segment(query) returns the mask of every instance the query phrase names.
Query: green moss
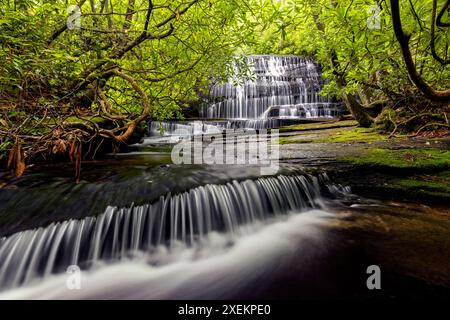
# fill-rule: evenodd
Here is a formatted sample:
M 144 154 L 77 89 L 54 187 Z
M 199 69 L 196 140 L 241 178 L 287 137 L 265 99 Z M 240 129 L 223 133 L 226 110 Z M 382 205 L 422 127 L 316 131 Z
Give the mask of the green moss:
M 437 175 L 416 176 L 408 179 L 400 179 L 393 182 L 393 186 L 399 188 L 406 189 L 414 193 L 419 192 L 435 196 L 445 197 L 450 198 L 450 171 L 446 171 L 441 173 Z
M 316 141 L 309 139 L 300 139 L 303 137 L 299 136 L 282 136 L 284 137 L 279 137 L 278 142 L 280 145 L 289 144 L 297 144 L 312 143 Z
M 396 112 L 392 109 L 390 108 L 386 108 L 375 118 L 374 123 L 375 129 L 386 132 L 391 132 L 394 128 L 394 126 L 393 121 L 396 120 L 397 116 L 398 116 Z
M 369 148 L 357 156 L 351 156 L 339 158 L 339 160 L 346 161 L 358 166 L 387 168 L 396 169 L 436 170 L 444 170 L 449 168 L 450 158 L 450 151 L 439 150 L 435 149 L 405 149 L 395 150 L 379 148 Z
M 85 121 L 85 119 L 81 119 L 75 116 L 72 116 L 65 119 L 65 122 L 70 123 L 97 123 L 97 124 L 105 122 L 105 119 L 101 117 L 97 116 L 93 117 L 87 117 Z
M 322 143 L 352 143 L 373 142 L 385 140 L 389 137 L 379 133 L 372 129 L 368 128 L 351 128 L 353 129 L 341 130 L 330 133 L 328 136 L 317 141 L 317 142 Z
M 374 130 L 369 128 L 361 128 L 355 127 L 353 128 L 337 128 L 317 134 L 317 138 L 313 139 L 304 137 L 300 134 L 296 136 L 292 136 L 280 137 L 279 142 L 281 144 L 315 143 L 371 143 L 373 142 L 387 140 L 388 136 L 381 134 Z
M 287 126 L 279 128 L 280 132 L 289 132 L 302 131 L 317 130 L 328 129 L 339 128 L 356 126 L 357 122 L 354 120 L 347 120 L 343 121 L 333 122 L 315 123 L 311 123 L 295 125 Z

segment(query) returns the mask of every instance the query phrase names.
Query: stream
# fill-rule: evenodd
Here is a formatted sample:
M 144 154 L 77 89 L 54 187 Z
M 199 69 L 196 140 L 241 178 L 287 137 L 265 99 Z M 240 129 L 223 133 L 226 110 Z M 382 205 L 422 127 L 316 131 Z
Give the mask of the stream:
M 362 196 L 352 190 L 352 186 L 368 179 L 362 174 L 344 185 L 333 179 L 337 170 L 343 170 L 331 153 L 342 152 L 340 145 L 320 150 L 327 144 L 289 145 L 282 147 L 278 172 L 262 176 L 260 164 L 174 164 L 170 152 L 175 142 L 200 136 L 212 142 L 212 135 L 228 130 L 236 131 L 239 139 L 244 139 L 249 130 L 271 129 L 307 119 L 336 117 L 342 111 L 340 103 L 317 95 L 323 83 L 318 68 L 313 62 L 292 56 L 250 56 L 258 80 L 249 80 L 237 87 L 228 82 L 212 89 L 212 102 L 201 108 L 202 121 L 151 122 L 141 143 L 130 147 L 126 152 L 82 162 L 82 181 L 74 183 L 72 165 L 67 163 L 41 164 L 28 168 L 24 176 L 15 179 L 7 172 L 0 172 L 0 299 L 302 299 L 325 298 L 345 299 L 450 297 L 450 224 L 448 206 L 372 196 L 369 188 Z M 381 271 L 381 289 L 372 291 L 367 284 L 369 266 L 377 266 Z
M 225 166 L 178 166 L 167 163 L 167 154 L 146 152 L 113 157 L 109 160 L 88 162 L 83 167 L 85 180 L 76 186 L 65 173 L 64 165 L 54 165 L 51 170 L 36 167 L 25 176 L 8 182 L 1 192 L 2 231 L 0 245 L 0 299 L 217 299 L 306 298 L 396 297 L 447 296 L 449 292 L 446 283 L 448 274 L 444 263 L 432 274 L 413 264 L 422 253 L 434 258 L 433 251 L 445 250 L 445 242 L 427 251 L 414 241 L 428 238 L 426 232 L 445 234 L 439 223 L 449 223 L 444 210 L 416 204 L 368 199 L 352 194 L 350 187 L 335 184 L 322 172 L 287 163 L 281 165 L 280 173 L 273 177 L 260 177 L 257 167 Z M 383 291 L 369 291 L 366 286 L 366 267 L 374 264 L 379 265 L 383 272 Z M 67 290 L 68 267 L 75 265 L 81 268 L 81 290 Z M 447 251 L 439 259 L 431 268 L 446 260 Z M 418 228 L 403 228 L 406 223 L 418 224 Z M 400 229 L 403 239 L 399 239 L 396 229 Z M 404 268 L 414 276 L 404 276 Z M 406 261 L 396 261 L 403 255 Z

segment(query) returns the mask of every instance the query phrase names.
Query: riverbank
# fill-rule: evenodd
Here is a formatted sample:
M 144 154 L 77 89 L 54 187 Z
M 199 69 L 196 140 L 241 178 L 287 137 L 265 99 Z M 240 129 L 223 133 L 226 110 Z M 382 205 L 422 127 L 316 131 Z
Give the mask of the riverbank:
M 310 124 L 281 128 L 280 146 L 283 161 L 301 165 L 312 170 L 326 170 L 332 182 L 351 187 L 352 193 L 357 195 L 358 200 L 348 202 L 349 206 L 341 211 L 349 216 L 337 222 L 334 227 L 340 242 L 339 247 L 341 251 L 348 254 L 338 254 L 341 264 L 354 270 L 354 277 L 348 277 L 348 283 L 359 298 L 377 297 L 382 298 L 438 298 L 449 297 L 450 271 L 448 264 L 450 260 L 450 210 L 449 206 L 450 194 L 450 141 L 448 135 L 437 138 L 416 137 L 412 138 L 392 138 L 370 129 L 358 128 L 355 122 L 347 120 Z M 380 266 L 383 276 L 382 294 L 378 295 L 365 289 L 361 284 L 364 279 L 361 261 Z M 361 198 L 372 199 L 365 203 L 357 203 Z
M 289 163 L 296 163 L 313 169 L 318 168 L 327 170 L 334 181 L 351 186 L 356 193 L 367 196 L 395 200 L 401 199 L 435 202 L 445 204 L 450 198 L 449 178 L 450 160 L 450 140 L 448 135 L 437 138 L 416 137 L 412 138 L 392 138 L 373 129 L 359 128 L 354 120 L 334 121 L 285 127 L 280 129 L 280 149 L 282 161 Z
M 354 122 L 346 120 L 309 123 L 281 128 L 280 169 L 276 178 L 261 176 L 260 167 L 253 165 L 176 165 L 171 162 L 170 148 L 150 145 L 136 146 L 133 152 L 115 154 L 101 160 L 83 162 L 82 180 L 75 184 L 69 163 L 33 166 L 20 179 L 0 174 L 0 239 L 17 244 L 25 254 L 33 252 L 36 242 L 24 240 L 40 236 L 52 237 L 54 227 L 65 241 L 55 242 L 58 264 L 55 275 L 49 276 L 28 292 L 28 287 L 4 293 L 3 297 L 31 297 L 104 298 L 110 296 L 104 285 L 110 285 L 109 277 L 114 277 L 115 298 L 126 298 L 136 294 L 136 283 L 146 283 L 138 291 L 138 298 L 198 298 L 209 297 L 242 299 L 343 298 L 353 299 L 394 298 L 441 298 L 450 296 L 449 242 L 450 218 L 448 202 L 448 140 L 444 138 L 391 139 L 377 132 L 357 128 Z M 100 227 L 96 232 L 85 230 L 85 248 L 98 248 L 93 235 L 101 232 L 99 250 L 83 249 L 82 256 L 88 262 L 94 251 L 106 259 L 99 268 L 87 268 L 84 274 L 92 280 L 80 297 L 73 296 L 60 284 L 65 282 L 64 274 L 57 275 L 63 269 L 68 250 L 74 249 L 75 229 L 85 225 Z M 185 218 L 187 207 L 195 225 L 212 217 L 215 226 L 205 233 L 207 242 L 198 243 L 197 232 L 187 233 Z M 368 265 L 378 265 L 382 273 L 382 291 L 367 290 Z M 148 251 L 144 239 L 156 241 L 145 228 L 159 222 L 158 235 L 163 229 L 161 252 Z M 154 288 L 171 280 L 174 290 L 165 292 Z M 187 282 L 171 273 L 179 265 L 179 274 L 190 272 Z M 144 249 L 135 256 L 129 251 L 136 246 Z M 295 211 L 280 209 L 298 203 Z M 251 279 L 241 273 L 244 269 L 256 277 Z M 186 238 L 192 238 L 196 245 L 192 248 Z M 218 277 L 218 267 L 228 265 Z M 111 250 L 119 243 L 125 250 Z M 43 265 L 48 262 L 45 253 L 41 255 Z M 15 254 L 15 259 L 22 262 L 22 254 Z M 139 271 L 139 279 L 128 278 Z M 199 282 L 206 274 L 210 275 L 206 282 Z M 212 289 L 205 293 L 199 285 Z M 19 279 L 14 275 L 3 279 Z M 245 223 L 252 209 L 251 220 Z M 221 282 L 223 287 L 210 285 Z M 9 271 L 15 273 L 11 263 Z M 211 267 L 216 260 L 217 267 Z

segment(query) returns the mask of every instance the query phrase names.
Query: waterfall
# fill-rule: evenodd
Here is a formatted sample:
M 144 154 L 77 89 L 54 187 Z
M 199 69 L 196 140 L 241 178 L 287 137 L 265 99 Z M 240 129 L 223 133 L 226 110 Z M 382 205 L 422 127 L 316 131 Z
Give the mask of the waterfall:
M 332 118 L 340 115 L 342 111 L 342 105 L 318 94 L 325 83 L 318 67 L 313 61 L 296 56 L 264 55 L 247 56 L 247 62 L 253 75 L 246 79 L 240 79 L 239 85 L 235 85 L 234 79 L 230 79 L 227 83 L 211 86 L 208 101 L 200 107 L 200 114 L 203 120 L 195 121 L 150 121 L 147 138 L 154 138 L 162 133 L 166 136 L 179 136 L 220 133 L 225 130 L 252 129 L 256 130 L 277 128 L 297 123 L 299 119 L 320 118 Z M 237 78 L 236 74 L 231 78 Z
M 115 261 L 132 257 L 139 254 L 148 254 L 160 247 L 170 248 L 177 243 L 193 246 L 203 241 L 212 231 L 227 234 L 232 238 L 238 232 L 240 226 L 259 221 L 264 221 L 283 215 L 318 207 L 321 189 L 326 177 L 322 176 L 317 177 L 300 175 L 288 176 L 281 176 L 240 181 L 233 181 L 223 185 L 209 185 L 201 186 L 176 195 L 167 194 L 152 204 L 125 208 L 109 207 L 99 216 L 53 223 L 47 227 L 19 232 L 0 239 L 0 290 L 23 285 L 55 273 L 64 272 L 69 265 L 78 265 L 83 268 L 88 268 L 99 261 Z
M 340 114 L 341 104 L 333 102 L 329 99 L 320 95 L 319 93 L 325 82 L 317 65 L 312 61 L 296 56 L 264 55 L 254 55 L 246 58 L 252 74 L 248 79 L 240 79 L 239 85 L 235 85 L 233 79 L 223 84 L 212 86 L 210 92 L 210 102 L 205 104 L 201 110 L 202 117 L 212 119 L 254 119 L 275 117 L 296 119 L 301 118 L 334 117 Z
M 225 130 L 237 130 L 241 129 L 248 130 L 257 130 L 277 128 L 279 127 L 296 123 L 290 119 L 277 119 L 273 118 L 271 119 L 249 119 L 244 121 L 240 120 L 208 121 L 176 121 L 178 122 L 164 121 L 160 122 L 154 121 L 149 122 L 147 135 L 148 137 L 164 135 L 165 136 L 190 136 L 202 134 L 214 134 L 221 133 Z

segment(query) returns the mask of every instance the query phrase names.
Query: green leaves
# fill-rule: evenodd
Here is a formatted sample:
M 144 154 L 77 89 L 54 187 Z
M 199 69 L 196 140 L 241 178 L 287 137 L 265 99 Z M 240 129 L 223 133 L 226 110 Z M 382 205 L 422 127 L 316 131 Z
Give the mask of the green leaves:
M 337 93 L 335 80 L 336 72 L 343 75 L 348 85 L 348 92 L 365 92 L 375 100 L 387 98 L 381 88 L 392 86 L 394 91 L 399 87 L 400 93 L 415 91 L 405 71 L 405 67 L 392 29 L 390 13 L 385 6 L 377 8 L 375 1 L 363 0 L 347 0 L 330 2 L 326 0 L 298 0 L 285 3 L 280 18 L 283 22 L 282 33 L 278 20 L 272 21 L 269 28 L 265 28 L 260 42 L 249 47 L 247 52 L 266 53 L 291 53 L 315 57 L 316 61 L 320 63 L 324 71 L 324 76 L 331 81 L 324 91 L 331 93 Z M 430 56 L 428 27 L 431 9 L 431 1 L 418 0 L 412 1 L 414 8 L 406 1 L 402 12 L 405 28 L 413 32 L 411 43 L 416 59 L 425 80 L 443 88 L 450 77 L 449 65 L 443 68 Z M 441 29 L 436 39 L 442 56 L 449 55 L 450 33 Z M 266 8 L 272 6 L 266 1 L 260 1 L 262 15 L 258 17 L 263 21 L 271 21 L 272 12 L 265 12 Z M 331 52 L 335 52 L 338 60 L 334 66 L 331 62 Z M 283 40 L 281 46 L 279 38 Z
M 164 33 L 169 27 L 164 21 L 172 16 L 173 34 L 161 40 L 146 40 L 119 58 L 113 55 L 140 35 L 145 25 L 148 0 L 136 0 L 134 12 L 124 33 L 124 14 L 128 7 L 128 1 L 109 0 L 104 7 L 93 10 L 88 0 L 82 5 L 81 30 L 64 30 L 67 17 L 67 6 L 75 1 L 18 0 L 0 3 L 0 88 L 11 97 L 16 97 L 22 90 L 33 96 L 44 95 L 48 102 L 57 101 L 72 91 L 74 86 L 89 76 L 89 70 L 98 65 L 103 66 L 93 73 L 100 74 L 110 65 L 119 66 L 136 79 L 153 100 L 155 115 L 160 118 L 176 116 L 181 107 L 199 100 L 196 90 L 206 88 L 211 79 L 220 80 L 226 78 L 233 72 L 229 67 L 235 56 L 250 54 L 295 54 L 316 58 L 330 82 L 325 91 L 331 94 L 339 94 L 336 84 L 336 71 L 343 73 L 351 91 L 365 91 L 375 99 L 382 98 L 384 93 L 376 88 L 394 84 L 395 88 L 403 86 L 410 86 L 393 32 L 387 8 L 382 8 L 379 27 L 370 28 L 368 22 L 374 13 L 368 9 L 376 3 L 372 0 L 344 0 L 340 1 L 318 0 L 200 0 L 183 13 L 183 9 L 189 1 L 183 0 L 153 0 L 154 9 L 150 18 L 148 34 L 156 35 Z M 414 12 L 407 1 L 402 13 L 406 29 L 412 32 L 411 46 L 425 79 L 438 87 L 444 86 L 450 77 L 450 68 L 437 65 L 429 55 L 428 23 L 431 3 L 426 0 L 414 0 Z M 132 90 L 119 80 L 107 80 L 107 94 L 114 99 L 112 106 L 121 112 L 138 112 L 141 107 Z M 439 29 L 436 36 L 436 47 L 441 56 L 449 55 L 450 33 Z M 337 71 L 331 62 L 331 52 L 336 52 L 340 67 Z M 56 33 L 55 40 L 48 41 Z

